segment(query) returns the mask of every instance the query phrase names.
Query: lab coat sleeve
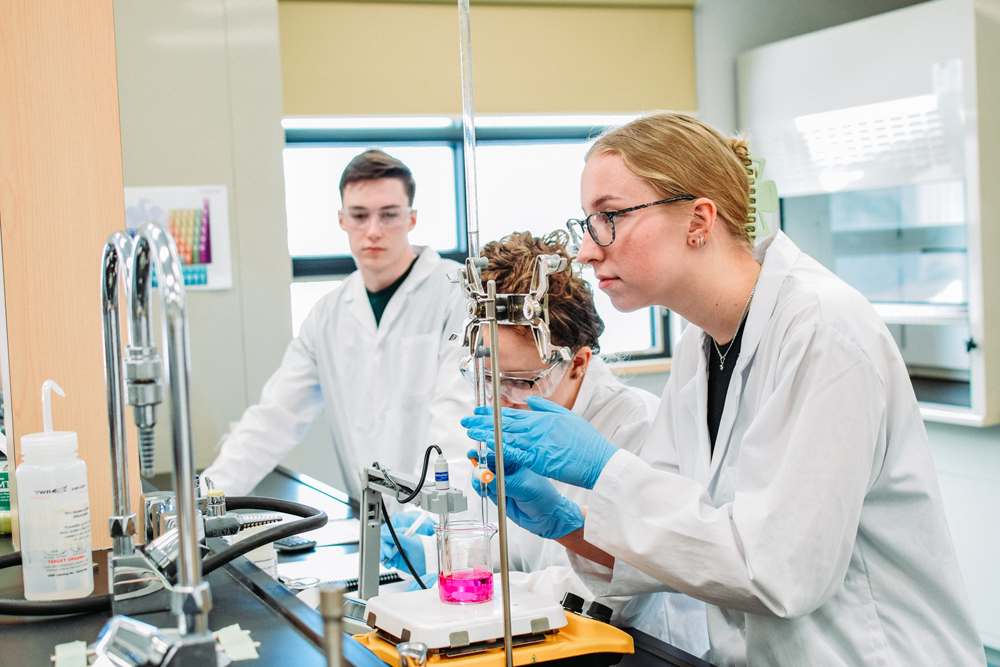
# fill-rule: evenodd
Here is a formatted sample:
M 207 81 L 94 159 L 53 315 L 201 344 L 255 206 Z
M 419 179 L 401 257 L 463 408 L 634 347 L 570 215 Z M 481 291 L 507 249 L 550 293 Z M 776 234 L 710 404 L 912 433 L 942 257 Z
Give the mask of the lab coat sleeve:
M 813 322 L 787 334 L 776 362 L 768 372 L 756 414 L 743 438 L 738 465 L 720 471 L 735 484 L 734 501 L 716 508 L 699 482 L 655 468 L 623 450 L 612 457 L 594 488 L 585 525 L 585 538 L 618 559 L 608 594 L 645 593 L 650 581 L 628 575 L 630 568 L 689 595 L 726 608 L 790 619 L 814 611 L 841 587 L 849 565 L 864 498 L 873 477 L 873 459 L 879 435 L 885 430 L 885 392 L 873 365 L 863 352 L 830 326 Z M 692 419 L 692 414 L 674 414 L 672 419 Z
M 323 402 L 315 359 L 309 346 L 308 319 L 302 328 L 303 333 L 289 344 L 279 368 L 264 385 L 259 404 L 249 407 L 230 434 L 223 439 L 219 454 L 213 464 L 202 474 L 211 478 L 216 485 L 230 495 L 246 495 L 303 439 L 310 425 L 323 409 Z
M 615 596 L 603 595 L 594 591 L 573 567 L 557 565 L 553 565 L 529 572 L 510 571 L 511 583 L 523 589 L 543 596 L 555 604 L 561 603 L 563 596 L 568 592 L 585 599 L 585 607 L 595 601 L 612 609 L 612 624 L 621 627 L 634 626 L 636 619 L 650 614 L 648 608 L 663 605 L 663 596 Z

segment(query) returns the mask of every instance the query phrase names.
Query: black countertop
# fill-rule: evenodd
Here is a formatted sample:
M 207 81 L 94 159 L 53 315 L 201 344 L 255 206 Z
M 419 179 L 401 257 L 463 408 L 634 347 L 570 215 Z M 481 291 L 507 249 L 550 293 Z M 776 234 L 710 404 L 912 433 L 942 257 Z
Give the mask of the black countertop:
M 326 665 L 325 657 L 320 648 L 322 620 L 317 612 L 298 600 L 290 591 L 242 557 L 208 575 L 213 602 L 209 618 L 209 629 L 216 630 L 237 623 L 259 643 L 259 659 L 251 664 L 263 666 L 295 664 L 306 667 Z M 55 645 L 78 640 L 94 643 L 102 627 L 112 617 L 110 609 L 103 612 L 59 617 L 21 617 L 0 615 L 0 666 L 11 667 L 50 665 Z M 281 497 L 322 509 L 333 518 L 351 517 L 352 510 L 346 496 L 305 478 L 280 470 L 268 476 L 253 493 L 258 496 Z M 21 567 L 15 566 L 0 570 L 0 599 L 23 599 Z M 107 551 L 96 551 L 93 560 L 98 565 L 95 576 L 95 595 L 102 595 L 107 589 Z M 139 620 L 164 628 L 176 627 L 176 619 L 169 611 L 134 616 Z M 350 652 L 354 663 L 385 664 L 355 643 Z M 9 535 L 0 538 L 0 555 L 11 553 L 14 549 Z
M 293 665 L 307 667 L 327 665 L 321 649 L 323 621 L 316 611 L 295 597 L 294 593 L 270 577 L 244 558 L 239 558 L 208 575 L 214 605 L 209 615 L 209 628 L 215 631 L 238 622 L 258 643 L 259 660 L 247 664 L 261 666 Z M 92 644 L 112 613 L 107 611 L 81 615 L 52 617 L 20 617 L 0 615 L 0 667 L 50 666 L 55 645 L 78 640 Z M 312 478 L 279 467 L 256 486 L 251 495 L 286 499 L 320 509 L 332 520 L 358 517 L 358 506 L 344 494 Z M 627 629 L 635 644 L 635 654 L 622 657 L 621 667 L 712 667 L 710 664 L 639 631 Z M 0 599 L 24 599 L 20 566 L 0 570 Z M 345 635 L 344 652 L 349 664 L 359 667 L 384 667 L 385 663 Z M 95 594 L 100 595 L 107 590 L 107 551 L 94 552 L 94 562 L 98 564 L 95 576 Z M 134 616 L 139 620 L 164 628 L 175 627 L 176 619 L 167 611 Z M 160 475 L 144 486 L 144 491 L 171 487 L 169 475 Z M 13 547 L 9 536 L 0 536 L 0 555 L 12 553 Z M 309 559 L 311 553 L 293 555 L 279 554 L 279 562 Z M 357 551 L 357 544 L 326 548 L 346 552 Z M 220 542 L 211 546 L 221 548 L 226 546 Z

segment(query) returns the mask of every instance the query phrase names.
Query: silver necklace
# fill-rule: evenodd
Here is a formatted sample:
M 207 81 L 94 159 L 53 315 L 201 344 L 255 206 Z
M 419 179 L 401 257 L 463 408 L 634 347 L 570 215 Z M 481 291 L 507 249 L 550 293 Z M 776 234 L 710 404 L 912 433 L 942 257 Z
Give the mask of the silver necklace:
M 758 275 L 744 308 L 739 321 L 729 344 L 728 344 L 725 354 L 721 351 L 718 344 L 712 336 L 712 341 L 716 351 L 720 357 L 719 371 L 723 371 L 726 357 L 732 349 L 737 334 L 748 312 L 750 304 L 754 295 L 760 273 L 758 271 Z

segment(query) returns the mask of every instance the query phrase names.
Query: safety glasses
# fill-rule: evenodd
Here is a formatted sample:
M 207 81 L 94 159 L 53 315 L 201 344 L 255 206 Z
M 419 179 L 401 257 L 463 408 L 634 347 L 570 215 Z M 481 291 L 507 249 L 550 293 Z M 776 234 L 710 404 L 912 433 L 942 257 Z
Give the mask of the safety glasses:
M 695 200 L 694 196 L 686 194 L 645 204 L 614 211 L 606 211 L 596 212 L 583 219 L 569 219 L 566 224 L 575 246 L 579 247 L 582 242 L 584 232 L 588 232 L 595 243 L 603 247 L 611 245 L 615 239 L 615 224 L 620 216 L 632 212 L 659 205 L 681 201 L 688 201 Z
M 354 207 L 347 208 L 340 211 L 342 221 L 346 227 L 356 230 L 367 229 L 374 218 L 382 229 L 391 229 L 400 227 L 409 219 L 409 215 L 413 209 L 396 206 L 390 206 L 375 211 Z
M 571 361 L 562 361 L 538 371 L 500 372 L 500 395 L 508 401 L 515 404 L 525 404 L 528 396 L 536 396 L 546 398 L 552 395 L 562 379 L 570 365 Z M 463 376 L 470 384 L 475 385 L 473 359 L 467 356 L 461 364 L 460 368 Z M 487 393 L 492 394 L 492 372 L 486 369 L 484 377 L 487 387 Z

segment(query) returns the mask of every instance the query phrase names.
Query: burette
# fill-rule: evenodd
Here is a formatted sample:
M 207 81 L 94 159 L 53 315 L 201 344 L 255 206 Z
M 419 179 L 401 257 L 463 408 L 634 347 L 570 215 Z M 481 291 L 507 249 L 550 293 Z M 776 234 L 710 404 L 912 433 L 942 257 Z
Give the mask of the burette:
M 482 289 L 478 274 L 485 266 L 480 254 L 476 168 L 473 82 L 471 48 L 471 32 L 469 0 L 459 0 L 460 60 L 462 80 L 463 112 L 462 116 L 463 134 L 466 217 L 469 257 L 467 261 L 467 271 L 473 274 L 473 284 Z M 494 415 L 498 523 L 501 569 L 501 587 L 503 600 L 504 646 L 506 666 L 513 667 L 513 652 L 508 559 L 501 419 L 500 412 L 498 349 L 498 334 L 495 281 L 488 282 L 488 301 L 490 336 L 491 367 L 496 378 L 491 384 Z M 485 355 L 481 354 L 482 326 L 475 327 L 472 358 L 477 407 L 486 405 Z M 477 445 L 479 462 L 476 467 L 477 477 L 488 484 L 490 475 L 487 465 L 487 447 L 480 441 Z M 487 525 L 488 511 L 487 497 L 484 492 L 481 509 L 483 526 Z
M 459 0 L 460 60 L 462 79 L 463 111 L 462 115 L 464 159 L 466 224 L 469 259 L 476 260 L 480 257 L 478 211 L 475 126 L 471 50 L 471 31 L 469 7 L 469 0 Z M 481 336 L 477 331 L 476 352 L 472 359 L 477 408 L 487 404 L 487 395 L 485 379 L 485 353 L 481 353 Z M 480 441 L 477 445 L 478 459 L 475 477 L 485 484 L 493 480 L 487 466 L 487 447 Z M 483 525 L 488 524 L 488 502 L 485 494 L 481 499 L 481 516 Z

